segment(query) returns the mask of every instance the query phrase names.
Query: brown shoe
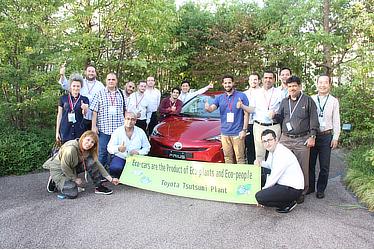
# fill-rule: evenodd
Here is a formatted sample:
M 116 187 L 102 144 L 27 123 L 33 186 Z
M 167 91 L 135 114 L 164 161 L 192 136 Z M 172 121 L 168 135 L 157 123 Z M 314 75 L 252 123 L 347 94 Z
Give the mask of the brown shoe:
M 304 201 L 305 195 L 302 194 L 297 200 L 296 199 L 297 204 L 302 204 Z

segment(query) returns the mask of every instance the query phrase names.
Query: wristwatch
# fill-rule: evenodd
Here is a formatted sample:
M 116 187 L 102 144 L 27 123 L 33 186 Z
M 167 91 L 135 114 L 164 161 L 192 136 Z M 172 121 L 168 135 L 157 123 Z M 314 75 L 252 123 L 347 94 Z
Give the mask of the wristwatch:
M 247 132 L 248 130 L 249 129 L 243 128 L 242 131 Z
M 315 139 L 316 137 L 316 135 L 310 135 L 310 139 L 311 138 Z

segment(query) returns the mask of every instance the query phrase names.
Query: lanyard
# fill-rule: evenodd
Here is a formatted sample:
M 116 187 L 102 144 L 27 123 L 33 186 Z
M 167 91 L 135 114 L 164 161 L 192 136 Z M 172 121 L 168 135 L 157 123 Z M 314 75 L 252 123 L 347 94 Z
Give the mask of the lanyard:
M 78 97 L 75 102 L 73 102 L 72 95 L 69 93 L 68 99 L 70 108 L 71 110 L 71 112 L 73 112 L 75 107 L 77 103 L 80 98 L 80 94 L 78 94 Z
M 82 163 L 84 168 L 85 174 L 85 178 L 86 182 L 88 182 L 87 179 L 87 170 L 84 157 L 83 156 L 84 155 L 81 155 L 82 157 L 82 161 L 83 159 Z
M 140 103 L 144 97 L 144 94 L 142 95 L 138 103 L 137 99 L 138 100 L 137 96 L 138 98 L 138 94 L 136 92 L 135 96 L 136 100 L 136 107 L 137 109 Z
M 229 100 L 229 98 L 227 94 L 225 95 L 224 96 L 225 100 L 230 111 L 231 113 L 232 111 L 232 106 L 234 101 L 235 89 L 234 92 L 231 96 L 232 96 L 231 100 Z
M 270 110 L 270 106 L 272 97 L 273 96 L 274 88 L 273 86 L 272 91 L 269 101 L 268 99 L 267 101 L 267 96 L 265 95 L 267 92 L 265 89 L 264 94 L 264 98 L 268 104 L 268 105 L 267 109 Z
M 114 93 L 114 97 L 112 96 L 112 92 L 109 92 L 109 97 L 113 107 L 114 106 L 116 105 L 116 94 L 117 93 L 113 92 Z
M 317 96 L 318 104 L 320 111 L 320 115 L 322 118 L 324 114 L 324 110 L 329 97 L 329 95 L 328 95 L 322 108 L 321 105 L 319 96 Z
M 297 101 L 296 105 L 295 105 L 293 110 L 291 110 L 291 106 L 290 97 L 289 99 L 289 103 L 290 117 L 290 121 L 291 119 L 293 114 L 296 109 L 296 108 L 298 105 L 303 95 L 304 94 L 301 94 L 298 101 Z
M 89 87 L 88 80 L 86 80 L 88 91 L 88 92 L 91 96 L 91 92 L 94 87 L 94 86 L 96 82 L 96 80 L 93 81 L 91 88 Z

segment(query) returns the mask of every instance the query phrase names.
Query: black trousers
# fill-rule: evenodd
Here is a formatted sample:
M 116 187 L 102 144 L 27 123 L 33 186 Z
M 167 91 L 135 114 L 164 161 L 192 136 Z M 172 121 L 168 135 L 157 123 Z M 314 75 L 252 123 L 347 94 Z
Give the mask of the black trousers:
M 298 199 L 301 195 L 303 190 L 302 189 L 298 190 L 287 186 L 276 184 L 276 185 L 262 190 L 256 193 L 255 197 L 258 203 L 265 206 L 271 207 L 284 208 L 288 206 L 292 202 Z M 265 186 L 267 175 L 271 173 L 270 169 L 261 167 L 261 187 Z
M 140 128 L 147 134 L 147 125 L 146 120 L 138 120 L 140 119 L 137 120 L 135 125 Z
M 90 120 L 84 119 L 84 123 L 86 127 L 86 130 L 91 130 L 92 128 L 92 120 Z
M 271 207 L 283 208 L 287 207 L 290 203 L 297 200 L 301 195 L 303 191 L 302 189 L 298 190 L 291 187 L 277 184 L 273 186 L 265 189 L 260 190 L 262 191 L 257 192 L 255 196 L 258 203 L 264 206 Z
M 253 131 L 253 124 L 249 124 L 248 126 L 248 130 L 249 134 L 245 137 L 246 155 L 247 163 L 249 164 L 253 164 L 256 156 L 255 153 L 255 149 Z
M 154 128 L 158 123 L 157 112 L 155 111 L 156 112 L 152 112 L 152 117 L 151 115 L 150 123 L 148 125 L 148 133 L 146 134 L 151 135 L 152 133 Z
M 326 188 L 328 181 L 330 165 L 331 149 L 330 144 L 331 146 L 332 136 L 331 134 L 329 135 L 317 135 L 316 140 L 315 146 L 311 148 L 310 152 L 309 171 L 309 188 L 311 191 L 315 191 L 316 173 L 316 167 L 317 157 L 319 158 L 320 172 L 319 170 L 317 185 L 317 192 L 324 192 Z

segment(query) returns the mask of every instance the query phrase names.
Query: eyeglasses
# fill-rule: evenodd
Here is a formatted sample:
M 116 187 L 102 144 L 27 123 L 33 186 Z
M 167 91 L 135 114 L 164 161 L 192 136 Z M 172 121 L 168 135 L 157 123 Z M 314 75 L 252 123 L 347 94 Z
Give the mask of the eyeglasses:
M 263 144 L 268 143 L 274 141 L 274 138 L 270 138 L 267 140 L 262 140 L 262 142 Z
M 130 121 L 135 121 L 138 119 L 135 118 L 125 117 L 125 120 Z

